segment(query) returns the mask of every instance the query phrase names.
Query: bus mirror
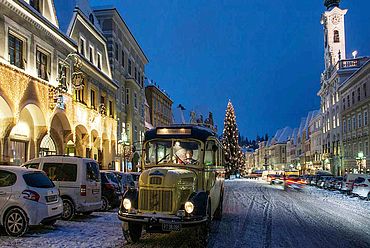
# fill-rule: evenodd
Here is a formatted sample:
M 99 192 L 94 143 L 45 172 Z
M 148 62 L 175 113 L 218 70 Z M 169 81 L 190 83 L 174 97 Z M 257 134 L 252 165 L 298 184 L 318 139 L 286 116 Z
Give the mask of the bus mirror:
M 213 145 L 212 147 L 212 151 L 216 152 L 218 150 L 218 146 L 217 145 Z

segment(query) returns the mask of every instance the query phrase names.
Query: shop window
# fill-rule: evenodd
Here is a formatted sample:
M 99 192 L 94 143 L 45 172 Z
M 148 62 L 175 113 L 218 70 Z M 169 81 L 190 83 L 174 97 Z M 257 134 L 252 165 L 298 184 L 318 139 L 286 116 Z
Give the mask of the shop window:
M 56 155 L 56 146 L 53 140 L 50 136 L 51 135 L 45 135 L 41 142 L 40 147 L 40 155 L 41 157 L 49 155 Z
M 27 153 L 28 145 L 26 141 L 11 140 L 11 153 L 12 155 L 11 160 L 10 162 L 14 163 L 16 165 L 20 165 L 26 162 L 27 160 Z
M 24 69 L 24 41 L 15 36 L 10 33 L 9 32 L 8 39 L 8 43 L 9 63 L 18 67 L 22 69 Z

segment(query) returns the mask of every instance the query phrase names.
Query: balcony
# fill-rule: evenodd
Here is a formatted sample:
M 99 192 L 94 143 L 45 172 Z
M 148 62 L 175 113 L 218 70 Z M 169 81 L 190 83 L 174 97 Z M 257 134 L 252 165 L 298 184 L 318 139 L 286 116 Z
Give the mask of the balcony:
M 364 65 L 369 59 L 369 57 L 360 57 L 358 58 L 342 60 L 341 60 L 336 63 L 334 67 L 323 73 L 322 72 L 322 76 L 321 83 L 323 83 L 325 81 L 330 79 L 337 71 L 351 69 L 357 69 Z

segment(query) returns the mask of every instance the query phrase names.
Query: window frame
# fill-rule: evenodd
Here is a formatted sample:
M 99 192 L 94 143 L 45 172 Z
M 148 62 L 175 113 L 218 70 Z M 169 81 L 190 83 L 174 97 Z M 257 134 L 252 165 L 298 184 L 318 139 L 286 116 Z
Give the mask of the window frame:
M 23 70 L 27 69 L 26 68 L 27 60 L 26 62 L 27 48 L 27 38 L 21 35 L 9 28 L 7 37 L 7 41 L 8 61 L 11 65 Z M 15 62 L 15 58 L 17 57 L 14 57 L 14 61 L 13 65 L 11 62 L 10 49 L 10 36 L 12 36 L 16 39 L 20 40 L 22 42 L 22 46 L 20 66 L 18 66 Z M 15 53 L 14 56 L 16 56 Z

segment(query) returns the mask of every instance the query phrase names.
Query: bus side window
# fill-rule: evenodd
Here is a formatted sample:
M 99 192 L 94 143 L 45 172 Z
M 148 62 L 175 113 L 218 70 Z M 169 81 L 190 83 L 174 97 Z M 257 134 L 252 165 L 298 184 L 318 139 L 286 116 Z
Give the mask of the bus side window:
M 207 166 L 214 165 L 212 166 L 216 165 L 216 156 L 218 149 L 215 149 L 216 145 L 214 141 L 207 141 L 206 146 L 204 160 L 204 164 Z

